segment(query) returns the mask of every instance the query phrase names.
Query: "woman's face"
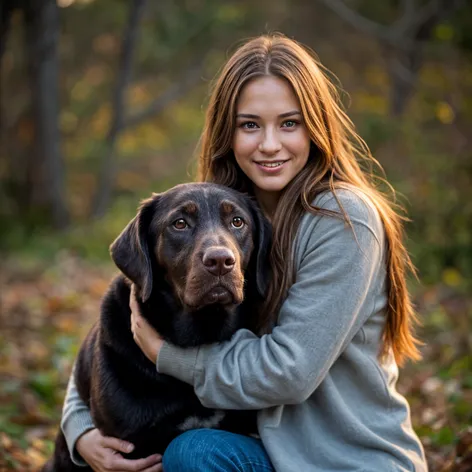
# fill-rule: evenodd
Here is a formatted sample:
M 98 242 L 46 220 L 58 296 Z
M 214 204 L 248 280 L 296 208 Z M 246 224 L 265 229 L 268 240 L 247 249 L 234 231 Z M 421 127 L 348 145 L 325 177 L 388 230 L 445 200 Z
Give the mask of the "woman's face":
M 255 195 L 270 212 L 276 209 L 266 207 L 276 205 L 280 193 L 289 183 L 304 167 L 308 159 L 310 148 L 310 139 L 303 118 L 299 102 L 290 85 L 283 79 L 273 76 L 264 76 L 253 80 L 246 84 L 242 90 L 236 108 L 236 128 L 233 141 L 233 149 L 236 160 L 241 169 L 254 184 Z

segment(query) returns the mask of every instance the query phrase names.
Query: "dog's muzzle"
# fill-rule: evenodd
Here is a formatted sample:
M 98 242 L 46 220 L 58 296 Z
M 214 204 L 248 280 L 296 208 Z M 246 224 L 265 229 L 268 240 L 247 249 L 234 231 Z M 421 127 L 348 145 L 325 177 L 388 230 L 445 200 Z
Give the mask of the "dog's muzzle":
M 202 259 L 203 264 L 206 270 L 211 274 L 217 276 L 222 276 L 228 273 L 233 270 L 235 266 L 236 260 L 234 253 L 229 248 L 217 246 L 208 248 L 204 253 Z

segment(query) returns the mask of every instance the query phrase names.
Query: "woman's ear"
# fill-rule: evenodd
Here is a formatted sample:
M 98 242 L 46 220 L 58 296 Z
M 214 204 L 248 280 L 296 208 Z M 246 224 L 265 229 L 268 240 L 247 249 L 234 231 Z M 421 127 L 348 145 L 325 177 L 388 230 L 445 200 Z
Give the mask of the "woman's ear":
M 142 302 L 146 302 L 149 298 L 151 294 L 153 286 L 153 267 L 149 245 L 150 231 L 150 227 L 152 220 L 158 211 L 159 195 L 153 193 L 153 197 L 142 202 L 137 214 L 129 223 L 122 232 L 110 246 L 110 253 L 113 260 L 122 273 L 140 288 Z

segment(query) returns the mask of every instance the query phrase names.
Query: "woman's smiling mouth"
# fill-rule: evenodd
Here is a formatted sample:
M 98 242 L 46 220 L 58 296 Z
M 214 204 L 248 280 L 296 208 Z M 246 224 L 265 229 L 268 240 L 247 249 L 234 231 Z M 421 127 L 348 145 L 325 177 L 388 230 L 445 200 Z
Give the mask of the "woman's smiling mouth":
M 280 160 L 276 161 L 254 161 L 259 168 L 264 171 L 270 173 L 275 172 L 283 168 L 284 164 L 289 161 L 287 160 Z

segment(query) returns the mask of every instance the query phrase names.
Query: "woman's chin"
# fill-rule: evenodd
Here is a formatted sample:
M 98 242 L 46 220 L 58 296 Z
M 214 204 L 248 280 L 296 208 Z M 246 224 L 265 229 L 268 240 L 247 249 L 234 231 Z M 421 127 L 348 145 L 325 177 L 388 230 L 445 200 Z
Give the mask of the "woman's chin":
M 274 193 L 280 192 L 287 186 L 288 182 L 284 179 L 262 179 L 254 183 L 261 191 L 266 192 Z

